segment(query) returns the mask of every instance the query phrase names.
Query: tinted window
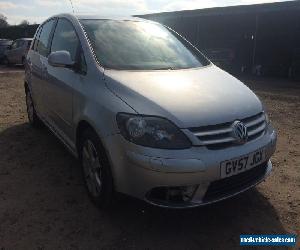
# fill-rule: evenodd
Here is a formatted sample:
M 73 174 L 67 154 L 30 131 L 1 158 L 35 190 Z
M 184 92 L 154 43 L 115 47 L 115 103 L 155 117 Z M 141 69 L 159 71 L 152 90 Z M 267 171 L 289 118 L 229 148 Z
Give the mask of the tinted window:
M 59 19 L 55 30 L 52 42 L 51 48 L 51 52 L 59 51 L 64 50 L 69 52 L 73 61 L 75 61 L 76 56 L 79 43 L 77 36 L 72 24 L 67 20 L 65 19 Z
M 176 35 L 163 26 L 158 24 L 149 22 L 133 21 L 101 20 L 80 20 L 88 36 L 98 60 L 104 67 L 116 69 L 136 69 L 140 70 L 163 69 L 178 69 L 199 67 L 210 64 L 201 53 L 186 41 L 184 42 Z
M 54 22 L 54 20 L 52 19 L 43 25 L 42 28 L 41 33 L 39 37 L 37 46 L 37 50 L 39 53 L 41 55 L 46 57 L 48 54 L 48 50 L 49 40 L 52 29 Z

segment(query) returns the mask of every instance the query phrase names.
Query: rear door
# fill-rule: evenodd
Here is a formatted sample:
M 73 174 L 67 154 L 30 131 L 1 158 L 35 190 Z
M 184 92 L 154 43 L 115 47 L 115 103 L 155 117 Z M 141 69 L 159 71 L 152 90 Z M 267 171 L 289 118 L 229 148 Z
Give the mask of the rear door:
M 35 107 L 37 111 L 42 118 L 46 119 L 47 108 L 47 104 L 45 101 L 45 97 L 47 96 L 47 92 L 45 88 L 45 80 L 47 59 L 49 51 L 50 38 L 52 34 L 56 20 L 52 19 L 42 25 L 39 29 L 34 42 L 32 48 L 28 57 L 27 56 L 28 64 L 31 69 L 31 83 L 34 102 Z
M 72 140 L 73 130 L 73 92 L 74 86 L 80 86 L 83 82 L 85 75 L 85 62 L 78 37 L 72 23 L 68 20 L 64 18 L 59 18 L 53 36 L 50 52 L 63 51 L 68 51 L 70 54 L 73 61 L 76 62 L 79 67 L 75 69 L 59 67 L 54 67 L 48 64 L 47 65 L 47 89 L 48 93 L 47 97 L 47 101 L 49 109 L 49 117 L 55 126 L 57 131 L 69 142 Z

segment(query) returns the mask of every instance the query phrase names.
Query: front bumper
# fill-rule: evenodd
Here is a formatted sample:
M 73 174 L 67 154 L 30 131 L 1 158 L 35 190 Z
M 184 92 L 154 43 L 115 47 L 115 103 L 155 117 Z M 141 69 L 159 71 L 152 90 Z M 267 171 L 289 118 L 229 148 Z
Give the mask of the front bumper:
M 192 207 L 204 205 L 228 198 L 244 191 L 256 185 L 263 180 L 270 174 L 272 167 L 270 159 L 275 150 L 277 137 L 276 133 L 270 125 L 266 132 L 262 137 L 243 145 L 231 147 L 219 150 L 209 150 L 205 147 L 193 147 L 189 149 L 181 150 L 165 150 L 142 147 L 131 143 L 126 140 L 119 134 L 107 137 L 105 143 L 109 156 L 111 162 L 114 179 L 115 189 L 120 192 L 145 200 L 150 203 L 159 206 L 177 208 Z M 266 161 L 258 167 L 254 168 L 259 170 L 254 172 L 251 177 L 237 175 L 231 178 L 220 179 L 220 163 L 223 161 L 248 154 L 262 147 L 266 147 Z M 185 189 L 193 196 L 189 199 L 184 201 L 180 201 L 164 199 L 158 199 L 152 196 L 150 192 L 168 192 L 169 188 L 174 192 Z M 235 182 L 235 188 L 226 191 L 222 186 L 232 185 L 231 181 Z M 239 184 L 239 180 L 243 177 L 244 179 L 243 184 Z M 230 179 L 227 184 L 220 180 Z M 208 194 L 214 189 L 213 195 Z M 251 169 L 243 173 L 249 172 Z

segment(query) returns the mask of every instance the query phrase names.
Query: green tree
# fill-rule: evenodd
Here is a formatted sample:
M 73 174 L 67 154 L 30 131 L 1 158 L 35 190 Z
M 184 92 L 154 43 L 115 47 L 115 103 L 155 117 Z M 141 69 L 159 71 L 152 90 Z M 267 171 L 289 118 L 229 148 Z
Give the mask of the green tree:
M 28 20 L 23 20 L 20 24 L 20 26 L 26 26 L 30 24 Z
M 0 28 L 6 27 L 10 26 L 9 25 L 7 21 L 7 17 L 0 13 Z

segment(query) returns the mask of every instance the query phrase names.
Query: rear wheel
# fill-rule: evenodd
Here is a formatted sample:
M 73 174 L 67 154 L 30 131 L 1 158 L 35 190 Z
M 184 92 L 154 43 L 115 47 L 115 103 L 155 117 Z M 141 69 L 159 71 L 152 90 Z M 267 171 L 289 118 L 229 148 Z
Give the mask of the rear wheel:
M 92 200 L 98 207 L 103 208 L 107 208 L 111 206 L 113 202 L 114 198 L 113 181 L 110 165 L 100 140 L 97 134 L 91 129 L 88 129 L 83 132 L 81 139 L 80 148 L 80 158 L 83 171 L 84 180 L 89 194 Z
M 34 106 L 31 94 L 28 88 L 26 86 L 25 90 L 26 98 L 26 103 L 28 119 L 31 126 L 36 127 L 40 127 L 42 123 L 38 116 L 37 115 Z

